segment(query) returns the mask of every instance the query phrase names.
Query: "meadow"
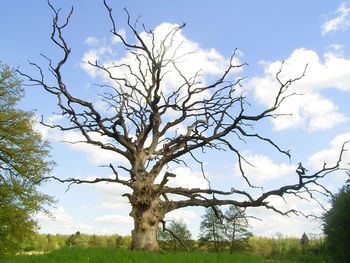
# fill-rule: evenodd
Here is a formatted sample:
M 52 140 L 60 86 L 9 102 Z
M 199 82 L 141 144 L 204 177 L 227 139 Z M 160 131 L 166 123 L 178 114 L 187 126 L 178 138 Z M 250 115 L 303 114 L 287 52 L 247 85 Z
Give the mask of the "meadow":
M 267 262 L 272 263 L 284 262 L 288 263 L 297 262 L 313 262 L 311 261 L 300 261 L 276 259 L 264 259 L 263 257 L 250 255 L 242 253 L 235 253 L 231 254 L 227 252 L 216 253 L 210 252 L 182 252 L 156 253 L 136 251 L 131 251 L 123 249 L 99 248 L 71 248 L 66 247 L 47 253 L 39 255 L 19 255 L 0 259 L 0 262 L 7 263 L 90 263 L 102 263 L 107 262 L 130 263 L 142 262 L 143 263 L 176 263 L 180 262 L 211 263 L 263 263 Z
M 230 250 L 230 245 L 225 242 L 220 243 L 217 248 L 210 242 L 204 242 L 197 240 L 192 240 L 189 244 L 189 252 L 185 252 L 182 247 L 177 246 L 176 241 L 160 242 L 162 252 L 154 253 L 129 250 L 131 240 L 130 236 L 109 235 L 103 236 L 82 234 L 78 232 L 72 235 L 51 235 L 35 234 L 28 244 L 23 244 L 21 251 L 14 256 L 0 257 L 0 262 L 9 263 L 49 263 L 62 262 L 66 263 L 113 262 L 123 263 L 142 262 L 148 262 L 167 263 L 178 262 L 213 263 L 217 262 L 224 263 L 228 262 L 235 263 L 262 263 L 266 262 L 273 263 L 283 262 L 290 263 L 315 263 L 330 262 L 324 247 L 324 243 L 322 238 L 317 238 L 313 236 L 308 242 L 307 247 L 303 247 L 299 238 L 289 238 L 278 235 L 270 238 L 262 237 L 251 237 L 243 241 L 236 241 L 231 255 Z

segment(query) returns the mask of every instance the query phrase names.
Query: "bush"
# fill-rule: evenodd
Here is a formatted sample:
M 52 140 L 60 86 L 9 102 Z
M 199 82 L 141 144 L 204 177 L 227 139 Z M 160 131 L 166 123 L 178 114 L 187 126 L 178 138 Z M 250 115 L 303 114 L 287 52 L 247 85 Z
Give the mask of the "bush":
M 350 208 L 350 183 L 341 189 L 334 197 L 332 200 L 332 207 L 324 216 L 324 232 L 326 236 L 326 243 L 329 253 L 336 262 L 350 262 Z

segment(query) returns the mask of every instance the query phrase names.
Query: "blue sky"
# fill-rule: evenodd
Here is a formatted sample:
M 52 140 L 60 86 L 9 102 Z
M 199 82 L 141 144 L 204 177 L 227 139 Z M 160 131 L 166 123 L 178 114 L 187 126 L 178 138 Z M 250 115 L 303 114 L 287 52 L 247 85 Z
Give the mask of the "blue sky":
M 159 29 L 160 35 L 165 25 L 187 23 L 181 34 L 189 47 L 193 47 L 198 54 L 197 61 L 208 59 L 214 64 L 200 65 L 194 61 L 194 65 L 214 74 L 237 47 L 239 51 L 238 60 L 249 64 L 239 74 L 246 77 L 244 85 L 254 109 L 261 109 L 269 104 L 275 85 L 274 77 L 282 61 L 286 61 L 283 77 L 294 77 L 301 74 L 305 65 L 309 64 L 305 78 L 294 86 L 296 92 L 304 94 L 287 101 L 281 110 L 294 115 L 262 123 L 255 128 L 265 135 L 274 138 L 281 147 L 292 150 L 292 163 L 266 145 L 252 141 L 240 146 L 246 157 L 256 165 L 256 169 L 246 168 L 254 182 L 264 185 L 266 189 L 280 185 L 293 179 L 296 164 L 300 161 L 311 171 L 321 167 L 324 161 L 331 162 L 337 156 L 342 142 L 350 138 L 349 120 L 350 64 L 350 1 L 276 1 L 230 1 L 226 0 L 210 1 L 158 1 L 110 1 L 119 30 L 129 36 L 126 30 L 126 17 L 123 8 L 127 7 L 132 17 L 141 16 L 141 20 L 149 29 Z M 128 214 L 130 208 L 126 199 L 119 197 L 126 190 L 114 185 L 74 186 L 66 192 L 67 186 L 52 181 L 41 189 L 60 200 L 52 210 L 53 219 L 41 214 L 37 217 L 44 233 L 71 233 L 77 231 L 102 234 L 107 233 L 130 234 L 132 221 Z M 66 31 L 66 39 L 72 49 L 72 55 L 64 70 L 66 81 L 74 94 L 78 94 L 97 104 L 96 89 L 92 84 L 100 82 L 102 77 L 86 65 L 87 60 L 97 58 L 102 61 L 121 58 L 120 44 L 113 40 L 109 31 L 111 27 L 102 1 L 51 1 L 57 7 L 61 7 L 65 15 L 72 4 L 75 10 L 70 24 Z M 40 57 L 41 53 L 54 59 L 61 54 L 50 41 L 51 19 L 52 15 L 45 1 L 27 1 L 13 0 L 1 2 L 2 13 L 0 20 L 2 39 L 0 43 L 0 61 L 30 74 L 36 74 L 27 61 L 33 61 L 44 65 L 45 61 Z M 38 125 L 37 128 L 52 145 L 52 155 L 57 164 L 53 172 L 55 176 L 66 178 L 74 176 L 82 178 L 109 176 L 111 171 L 99 165 L 123 161 L 91 147 L 67 144 L 61 141 L 79 139 L 79 135 L 74 133 L 63 134 Z M 259 216 L 264 221 L 251 221 L 252 232 L 259 235 L 270 236 L 277 232 L 289 235 L 300 235 L 304 232 L 311 233 L 320 233 L 319 222 L 310 221 L 297 217 L 282 217 L 262 209 L 250 209 L 249 214 Z M 239 179 L 234 158 L 228 153 L 209 153 L 203 157 L 207 173 L 213 184 L 221 188 L 231 185 L 245 187 Z M 37 87 L 28 87 L 21 105 L 23 109 L 35 109 L 38 116 L 43 115 L 48 122 L 61 121 L 53 112 L 57 112 L 54 99 Z M 171 213 L 168 218 L 182 219 L 190 226 L 193 236 L 197 237 L 202 208 L 188 208 Z M 198 167 L 194 166 L 192 171 L 177 167 L 179 178 L 172 183 L 189 187 L 204 185 Z M 291 198 L 287 206 L 320 215 L 320 207 Z M 334 192 L 344 183 L 345 174 L 335 174 L 323 182 Z M 285 206 L 281 200 L 272 200 L 276 205 Z M 182 175 L 190 174 L 190 180 Z M 350 161 L 346 155 L 344 160 Z

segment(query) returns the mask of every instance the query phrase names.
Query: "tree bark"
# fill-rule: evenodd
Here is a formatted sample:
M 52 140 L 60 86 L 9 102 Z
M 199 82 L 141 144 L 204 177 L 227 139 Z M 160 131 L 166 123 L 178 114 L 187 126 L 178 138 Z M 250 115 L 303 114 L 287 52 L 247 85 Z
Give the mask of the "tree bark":
M 164 219 L 164 213 L 161 212 L 160 199 L 156 198 L 148 204 L 140 203 L 132 208 L 132 211 L 130 215 L 134 218 L 134 228 L 132 232 L 132 238 L 131 249 L 134 250 L 157 251 L 160 249 L 159 244 L 157 238 L 157 231 L 159 222 Z

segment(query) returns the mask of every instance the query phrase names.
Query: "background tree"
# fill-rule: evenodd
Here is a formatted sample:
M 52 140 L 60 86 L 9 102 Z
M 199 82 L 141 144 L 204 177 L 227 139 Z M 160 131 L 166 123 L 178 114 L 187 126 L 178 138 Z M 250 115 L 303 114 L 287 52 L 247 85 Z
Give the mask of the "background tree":
M 93 235 L 89 238 L 87 245 L 89 247 L 96 248 L 105 247 L 106 245 L 106 241 L 104 237 L 103 236 L 99 236 Z
M 331 203 L 332 207 L 329 211 L 325 213 L 323 218 L 324 222 L 324 232 L 326 236 L 326 243 L 329 252 L 336 261 L 337 262 L 350 262 L 350 249 L 349 251 L 350 243 L 350 182 L 348 181 L 346 185 L 340 189 L 338 193 L 333 197 Z
M 252 186 L 243 170 L 242 164 L 245 160 L 236 144 L 237 140 L 254 139 L 267 143 L 289 159 L 290 153 L 262 134 L 251 132 L 254 124 L 264 119 L 278 117 L 277 110 L 283 102 L 294 94 L 290 86 L 304 75 L 303 69 L 299 77 L 285 80 L 281 78 L 282 66 L 276 77 L 280 86 L 269 107 L 259 110 L 249 107 L 241 87 L 243 79 L 233 73 L 243 67 L 233 53 L 221 75 L 209 82 L 198 69 L 197 74 L 187 75 L 180 64 L 191 55 L 182 49 L 182 41 L 177 38 L 185 25 L 175 26 L 160 38 L 151 30 L 142 27 L 142 33 L 139 29 L 138 19 L 133 23 L 127 11 L 128 34 L 134 36 L 127 39 L 118 32 L 111 6 L 104 2 L 112 27 L 111 34 L 124 46 L 127 57 L 132 58 L 133 63 L 101 63 L 92 60 L 88 63 L 109 80 L 100 84 L 101 89 L 100 98 L 107 106 L 108 110 L 102 110 L 89 100 L 73 95 L 64 78 L 63 69 L 72 52 L 63 34 L 73 13 L 73 7 L 66 18 L 61 21 L 60 13 L 49 3 L 54 15 L 53 19 L 51 40 L 60 50 L 62 55 L 57 62 L 47 57 L 49 72 L 36 63 L 30 63 L 39 70 L 37 77 L 22 73 L 32 84 L 41 86 L 50 94 L 56 98 L 61 114 L 69 119 L 69 123 L 58 123 L 47 126 L 65 131 L 79 131 L 85 139 L 79 142 L 90 144 L 125 158 L 127 165 L 108 165 L 114 173 L 114 178 L 97 178 L 93 180 L 74 178 L 65 179 L 52 177 L 57 180 L 76 184 L 106 182 L 121 184 L 130 188 L 130 192 L 125 194 L 132 207 L 131 215 L 134 220 L 134 229 L 132 233 L 132 249 L 158 250 L 159 246 L 156 237 L 158 225 L 164 218 L 165 214 L 176 209 L 191 206 L 199 206 L 210 207 L 218 205 L 235 205 L 239 207 L 255 207 L 262 206 L 282 214 L 297 213 L 295 210 L 281 211 L 268 202 L 270 196 L 298 195 L 301 191 L 305 193 L 314 185 L 319 186 L 318 179 L 339 168 L 339 162 L 332 166 L 324 166 L 322 170 L 315 173 L 307 173 L 301 164 L 297 170 L 298 177 L 294 183 L 261 193 L 245 191 L 230 186 L 226 189 L 213 189 L 209 183 L 207 187 L 198 188 L 173 187 L 168 184 L 169 179 L 178 176 L 171 171 L 174 165 L 185 165 L 188 156 L 201 166 L 205 178 L 203 164 L 196 155 L 207 150 L 229 150 L 237 159 L 242 176 L 246 181 L 248 186 Z M 180 80 L 175 83 L 168 84 L 174 76 Z M 51 74 L 50 79 L 45 74 Z
M 222 250 L 225 245 L 226 237 L 226 232 L 225 226 L 223 222 L 223 217 L 220 218 L 220 212 L 221 214 L 220 208 L 217 207 L 213 208 L 207 208 L 204 215 L 202 216 L 202 220 L 200 226 L 200 235 L 199 240 L 202 245 L 208 246 L 209 250 L 212 250 L 217 252 Z
M 192 236 L 187 226 L 183 221 L 173 220 L 171 220 L 169 225 L 167 224 L 158 230 L 158 240 L 162 242 L 163 246 L 161 247 L 166 250 L 176 251 L 179 250 L 190 250 L 192 246 Z
M 235 246 L 235 242 L 238 241 L 245 241 L 251 236 L 252 236 L 251 232 L 249 232 L 249 225 L 247 217 L 246 217 L 244 209 L 233 205 L 231 205 L 225 212 L 224 219 L 225 231 L 228 241 L 229 239 L 230 245 L 230 252 L 233 253 Z
M 305 232 L 304 232 L 302 236 L 300 241 L 303 253 L 304 252 L 309 248 L 309 239 Z
M 0 253 L 11 253 L 15 252 L 19 249 L 21 244 L 29 238 L 37 228 L 36 222 L 33 218 L 34 214 L 43 210 L 45 205 L 49 204 L 52 200 L 50 197 L 38 191 L 38 187 L 42 182 L 43 177 L 49 173 L 52 163 L 47 160 L 49 152 L 49 148 L 47 143 L 42 141 L 40 134 L 33 129 L 34 119 L 33 113 L 16 109 L 16 104 L 24 95 L 24 91 L 18 78 L 15 72 L 5 65 L 0 63 L 0 238 Z

